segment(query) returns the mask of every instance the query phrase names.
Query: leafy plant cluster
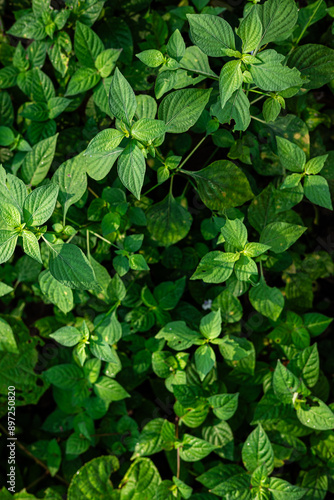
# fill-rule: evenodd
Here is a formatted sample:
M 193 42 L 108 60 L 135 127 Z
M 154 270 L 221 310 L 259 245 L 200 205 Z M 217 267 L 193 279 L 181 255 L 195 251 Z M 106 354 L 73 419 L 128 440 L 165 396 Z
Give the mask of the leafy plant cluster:
M 3 486 L 1 499 L 135 500 L 238 500 L 320 500 L 334 496 L 333 341 L 329 334 L 334 266 L 331 226 L 334 188 L 334 153 L 331 149 L 334 81 L 333 2 L 281 0 L 236 2 L 127 0 L 121 3 L 110 0 L 25 0 L 1 6 L 0 69 L 0 395 L 1 432 L 6 437 L 7 387 L 16 387 L 17 489 L 14 496 Z M 0 477 L 8 477 L 5 463 Z

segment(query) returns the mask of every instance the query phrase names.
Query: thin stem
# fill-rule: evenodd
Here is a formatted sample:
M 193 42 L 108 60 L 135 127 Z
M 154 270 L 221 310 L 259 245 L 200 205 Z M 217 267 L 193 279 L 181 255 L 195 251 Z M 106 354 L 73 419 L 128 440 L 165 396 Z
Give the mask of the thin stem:
M 99 196 L 89 187 L 88 186 L 88 191 L 92 193 L 95 198 L 99 198 Z
M 43 480 L 48 476 L 48 472 L 46 470 L 45 473 L 41 476 L 35 480 L 26 487 L 26 490 L 28 490 L 35 486 Z
M 314 11 L 312 15 L 309 19 L 299 36 L 295 44 L 295 46 L 294 48 L 298 45 L 304 34 L 311 23 L 319 8 L 322 3 L 322 0 L 318 0 L 318 5 L 316 9 Z
M 204 136 L 197 144 L 193 149 L 183 161 L 178 167 L 176 170 L 177 171 L 179 171 L 183 166 L 190 158 L 194 153 L 200 146 L 203 143 L 207 136 Z
M 265 95 L 261 95 L 261 96 L 250 102 L 250 105 L 252 105 L 257 102 L 264 98 L 265 97 L 266 97 Z
M 180 455 L 179 448 L 177 448 L 177 477 L 179 480 L 180 474 L 180 465 L 181 467 L 180 459 Z M 179 438 L 179 434 L 178 430 L 179 426 L 179 419 L 180 418 L 176 417 L 175 430 L 175 439 L 178 440 Z
M 169 193 L 172 194 L 173 180 L 174 176 L 171 176 L 170 181 L 170 186 Z
M 108 240 L 97 233 L 94 232 L 90 230 L 87 231 L 89 232 L 95 236 L 99 238 L 103 241 L 107 243 L 112 246 L 113 246 L 119 250 L 119 247 L 113 243 Z
M 256 117 L 251 115 L 251 118 L 264 124 L 267 125 L 267 123 L 263 120 L 260 119 Z
M 37 464 L 45 470 L 46 470 L 48 475 L 50 474 L 49 470 L 46 464 L 45 464 L 31 453 L 19 440 L 14 441 L 18 447 Z M 66 480 L 57 474 L 53 476 L 63 483 L 68 486 L 69 484 Z M 0 428 L 2 432 L 8 436 L 9 436 L 9 434 L 6 429 L 2 424 L 0 424 Z
M 219 149 L 219 147 L 216 147 L 212 154 L 209 157 L 204 164 L 202 168 L 204 168 L 208 165 L 211 160 L 215 155 Z
M 161 185 L 163 183 L 159 183 L 157 184 L 152 187 L 147 191 L 143 194 L 141 195 L 144 196 L 145 196 L 157 187 Z
M 90 262 L 90 248 L 89 235 L 89 231 L 87 228 L 86 232 L 86 236 L 87 252 L 87 257 Z

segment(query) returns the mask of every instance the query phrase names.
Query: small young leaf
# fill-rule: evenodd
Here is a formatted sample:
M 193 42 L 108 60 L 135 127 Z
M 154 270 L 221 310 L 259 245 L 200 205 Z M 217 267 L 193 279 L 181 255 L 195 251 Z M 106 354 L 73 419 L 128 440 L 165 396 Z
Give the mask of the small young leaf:
M 39 226 L 45 223 L 51 216 L 54 210 L 56 203 L 59 190 L 58 186 L 54 184 L 47 184 L 49 185 L 44 185 L 33 190 L 27 197 L 24 202 L 23 209 L 24 215 L 24 219 L 28 226 Z
M 117 118 L 122 121 L 129 126 L 131 125 L 131 122 L 135 114 L 137 106 L 135 95 L 130 85 L 119 70 L 116 68 L 112 81 L 109 92 L 109 104 L 111 112 Z
M 319 175 L 312 175 L 306 177 L 304 181 L 304 192 L 306 197 L 313 203 L 320 206 L 328 209 L 333 210 L 333 204 L 332 206 L 331 196 L 327 180 L 323 177 Z
M 144 157 L 141 151 L 136 144 L 135 141 L 130 141 L 129 143 L 121 154 L 118 161 L 118 174 L 121 181 L 126 188 L 138 199 L 140 199 L 140 195 L 144 180 L 146 167 Z
M 244 444 L 242 450 L 242 459 L 247 471 L 252 472 L 261 465 L 265 465 L 270 474 L 274 468 L 274 454 L 272 446 L 266 433 L 260 423 L 253 432 L 249 435 Z

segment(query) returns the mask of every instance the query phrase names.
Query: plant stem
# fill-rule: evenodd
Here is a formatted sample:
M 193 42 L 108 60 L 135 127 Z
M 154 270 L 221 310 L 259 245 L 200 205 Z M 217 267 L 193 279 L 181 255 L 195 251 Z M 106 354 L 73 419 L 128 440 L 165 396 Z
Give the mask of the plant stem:
M 199 74 L 200 75 L 206 76 L 206 77 L 214 80 L 219 81 L 219 77 L 213 75 L 200 70 L 187 68 L 181 66 L 180 69 L 181 69 L 195 73 Z
M 103 241 L 109 244 L 109 245 L 113 246 L 119 250 L 119 247 L 102 236 L 97 233 L 94 232 L 90 230 L 87 231 L 89 232 L 95 236 L 99 238 Z
M 267 125 L 267 123 L 263 120 L 260 119 L 256 117 L 251 115 L 251 118 L 264 124 Z
M 190 158 L 194 153 L 200 146 L 203 143 L 207 136 L 204 136 L 197 144 L 193 149 L 183 161 L 177 168 L 176 171 L 179 171 L 183 166 Z
M 265 95 L 261 95 L 261 96 L 250 102 L 250 105 L 252 105 L 265 97 Z
M 16 440 L 16 445 L 28 456 L 37 464 L 45 470 L 46 470 L 48 475 L 50 474 L 49 470 L 46 464 L 45 464 L 31 453 L 19 440 Z M 69 483 L 63 478 L 57 474 L 54 477 L 56 478 L 64 484 L 68 486 L 69 486 Z M 0 428 L 2 432 L 8 436 L 10 436 L 9 435 L 5 427 L 1 424 L 0 423 Z
M 91 192 L 95 198 L 99 198 L 99 197 L 88 185 L 88 188 L 87 188 L 89 192 Z

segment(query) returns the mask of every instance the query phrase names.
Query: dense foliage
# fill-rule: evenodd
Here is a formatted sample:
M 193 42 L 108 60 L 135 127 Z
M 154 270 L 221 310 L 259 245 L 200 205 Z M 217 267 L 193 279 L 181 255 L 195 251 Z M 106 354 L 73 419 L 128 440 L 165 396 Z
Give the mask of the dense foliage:
M 8 387 L 16 387 L 16 486 L 8 492 L 6 458 L 1 467 L 1 499 L 138 500 L 238 500 L 320 500 L 334 496 L 334 447 L 333 340 L 329 337 L 334 267 L 330 228 L 334 187 L 334 151 L 330 151 L 334 81 L 333 0 L 212 1 L 88 0 L 12 0 L 1 4 L 0 69 L 0 375 L 2 455 L 8 456 Z

